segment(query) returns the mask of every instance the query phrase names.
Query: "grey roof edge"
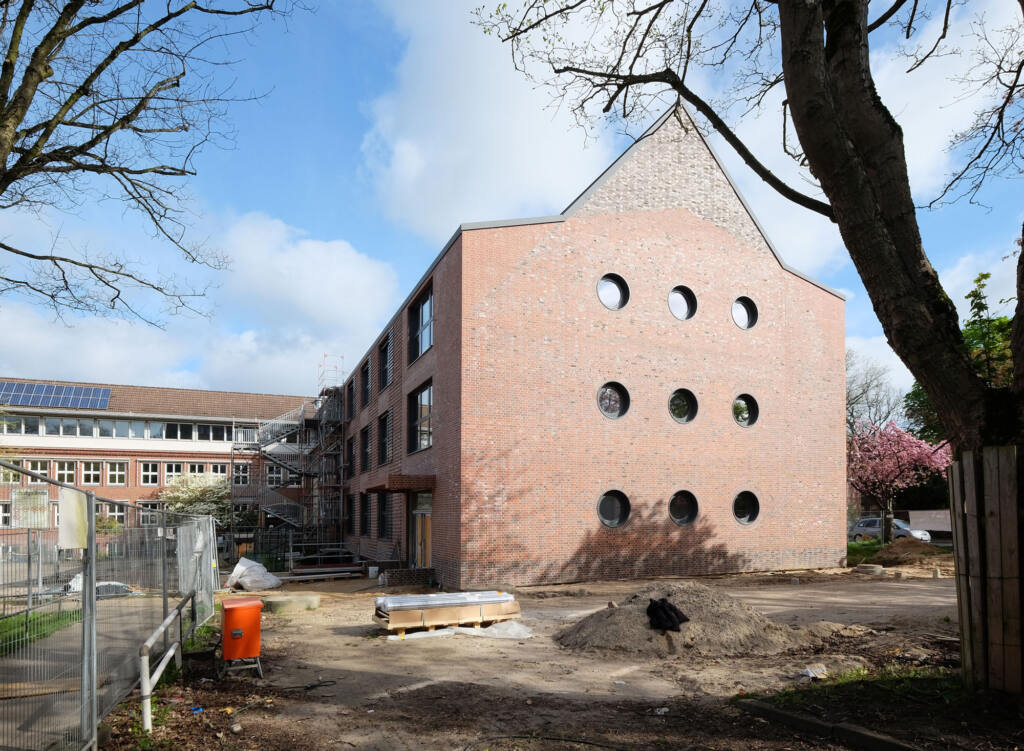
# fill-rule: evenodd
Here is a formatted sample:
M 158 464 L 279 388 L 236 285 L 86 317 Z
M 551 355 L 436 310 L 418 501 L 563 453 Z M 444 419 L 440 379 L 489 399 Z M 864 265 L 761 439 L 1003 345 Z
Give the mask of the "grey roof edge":
M 7 381 L 30 383 L 40 383 L 57 385 L 91 387 L 142 389 L 165 391 L 184 391 L 200 393 L 225 394 L 244 396 L 254 396 L 277 397 L 294 399 L 313 400 L 314 396 L 284 394 L 261 392 L 229 391 L 225 390 L 172 386 L 162 386 L 116 383 L 81 381 L 72 381 L 50 378 L 35 378 L 20 376 L 6 376 L 0 375 L 0 382 Z
M 741 192 L 736 182 L 713 146 L 704 136 L 694 122 L 694 130 L 713 158 L 745 211 L 753 222 L 768 248 L 782 269 L 845 301 L 846 295 L 798 270 L 790 266 L 784 261 L 762 225 Z M 657 131 L 671 117 L 676 105 L 670 107 L 650 126 L 580 194 L 570 203 L 562 213 L 568 218 L 577 212 L 591 195 L 619 169 L 633 150 L 637 146 L 647 137 Z M 693 124 L 693 115 L 684 102 L 679 105 Z

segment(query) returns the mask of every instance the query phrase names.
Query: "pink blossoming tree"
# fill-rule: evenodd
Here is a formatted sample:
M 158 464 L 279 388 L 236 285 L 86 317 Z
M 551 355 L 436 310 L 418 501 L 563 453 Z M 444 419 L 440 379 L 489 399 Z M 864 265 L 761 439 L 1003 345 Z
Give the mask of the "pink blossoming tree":
M 883 508 L 881 531 L 882 543 L 889 542 L 894 498 L 898 491 L 922 484 L 935 475 L 943 476 L 952 459 L 950 448 L 946 443 L 934 445 L 913 436 L 891 421 L 883 426 L 864 423 L 857 423 L 849 442 L 848 455 L 848 478 L 851 485 L 862 494 L 875 498 Z

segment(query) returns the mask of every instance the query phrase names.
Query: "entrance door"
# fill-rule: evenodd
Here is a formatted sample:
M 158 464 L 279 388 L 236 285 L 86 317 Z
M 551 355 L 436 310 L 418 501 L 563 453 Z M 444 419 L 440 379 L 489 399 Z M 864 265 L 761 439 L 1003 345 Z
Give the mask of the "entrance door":
M 431 527 L 432 493 L 414 493 L 411 513 L 410 536 L 410 567 L 415 568 L 429 568 L 431 564 Z

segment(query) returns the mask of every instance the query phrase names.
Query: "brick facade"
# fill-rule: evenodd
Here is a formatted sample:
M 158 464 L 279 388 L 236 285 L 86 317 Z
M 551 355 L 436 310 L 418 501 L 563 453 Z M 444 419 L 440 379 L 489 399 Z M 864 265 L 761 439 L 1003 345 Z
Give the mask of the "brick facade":
M 844 374 L 844 307 L 841 297 L 782 266 L 699 134 L 669 118 L 636 144 L 559 217 L 497 226 L 463 226 L 388 326 L 394 332 L 395 380 L 352 417 L 346 434 L 352 438 L 389 408 L 395 414 L 393 459 L 362 472 L 357 467 L 344 492 L 356 495 L 377 488 L 392 488 L 402 476 L 434 476 L 431 566 L 448 589 L 616 577 L 836 566 L 845 553 Z M 370 535 L 348 535 L 349 545 L 365 553 L 410 560 L 409 493 L 405 489 L 392 495 L 390 540 L 376 537 L 376 496 L 369 496 Z M 407 453 L 408 395 L 430 378 L 434 387 L 432 447 Z M 408 364 L 408 307 L 428 284 L 434 292 L 434 347 Z M 607 528 L 597 516 L 598 499 L 612 488 L 628 496 L 632 511 L 624 526 Z M 628 388 L 631 408 L 619 419 L 607 419 L 597 407 L 597 390 L 610 380 Z M 619 311 L 606 308 L 595 293 L 599 279 L 612 272 L 629 284 L 629 303 Z M 680 489 L 694 493 L 700 508 L 694 523 L 679 527 L 668 516 L 669 499 Z M 681 425 L 668 414 L 669 397 L 678 388 L 690 389 L 698 401 L 697 419 Z M 680 321 L 668 310 L 668 293 L 678 285 L 686 285 L 697 298 L 697 315 Z M 738 394 L 753 394 L 761 408 L 756 424 L 743 428 L 733 419 L 732 402 Z M 756 495 L 761 513 L 751 525 L 739 524 L 732 513 L 733 500 L 743 490 Z M 733 301 L 743 295 L 757 303 L 756 326 L 742 330 L 730 317 Z

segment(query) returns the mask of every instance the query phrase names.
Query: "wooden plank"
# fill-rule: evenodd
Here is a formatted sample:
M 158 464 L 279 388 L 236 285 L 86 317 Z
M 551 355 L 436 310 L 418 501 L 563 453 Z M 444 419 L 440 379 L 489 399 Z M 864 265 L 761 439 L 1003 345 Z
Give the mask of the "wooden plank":
M 1001 550 L 1002 532 L 1000 525 L 1000 456 L 996 447 L 985 447 L 982 451 L 983 504 L 982 508 L 984 527 L 984 558 L 986 573 L 983 583 L 987 613 L 988 685 L 989 689 L 1002 690 L 1004 685 L 1002 554 Z
M 76 692 L 81 690 L 81 678 L 52 680 L 34 682 L 0 683 L 0 700 L 47 695 L 68 692 Z
M 1003 621 L 1004 690 L 1020 694 L 1024 688 L 1024 650 L 1022 646 L 1022 629 L 1024 625 L 1022 586 L 1024 579 L 1021 569 L 1020 547 L 1024 542 L 1022 535 L 1024 505 L 1020 501 L 1022 490 L 1021 460 L 1022 456 L 1021 447 L 1008 446 L 999 448 L 1000 475 L 999 482 L 999 500 L 1001 507 L 1001 530 Z
M 951 505 L 951 529 L 954 543 L 956 588 L 959 625 L 961 636 L 961 655 L 962 669 L 965 676 L 973 676 L 973 662 L 969 647 L 969 638 L 971 623 L 971 617 L 969 601 L 969 570 L 967 561 L 966 522 L 964 511 L 964 490 L 962 462 L 958 461 L 951 465 L 949 485 Z
M 972 674 L 973 685 L 980 688 L 985 686 L 988 678 L 987 665 L 987 603 L 984 594 L 984 518 L 979 512 L 984 500 L 981 487 L 982 477 L 979 458 L 974 451 L 963 451 L 964 507 L 966 525 L 969 605 L 971 614 L 970 631 Z

